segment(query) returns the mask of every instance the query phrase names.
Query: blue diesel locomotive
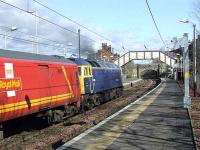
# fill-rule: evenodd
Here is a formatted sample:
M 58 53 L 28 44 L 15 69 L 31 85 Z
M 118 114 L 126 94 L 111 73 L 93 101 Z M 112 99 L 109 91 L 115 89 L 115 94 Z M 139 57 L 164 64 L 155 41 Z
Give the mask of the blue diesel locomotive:
M 120 68 L 116 65 L 112 63 L 103 61 L 86 60 L 81 58 L 71 58 L 71 60 L 75 62 L 78 66 L 79 72 L 79 79 L 81 87 L 81 93 L 82 99 L 81 104 L 82 110 L 89 109 L 100 104 L 110 100 L 118 97 L 122 95 L 123 87 L 121 76 L 121 72 Z

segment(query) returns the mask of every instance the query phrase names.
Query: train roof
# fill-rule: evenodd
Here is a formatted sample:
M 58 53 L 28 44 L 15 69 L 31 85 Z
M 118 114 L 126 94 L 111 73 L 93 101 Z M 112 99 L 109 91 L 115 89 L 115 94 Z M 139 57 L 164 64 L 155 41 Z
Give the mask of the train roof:
M 68 58 L 77 64 L 78 65 L 92 65 L 84 59 L 82 58 Z
M 92 60 L 88 60 L 86 61 L 90 62 L 93 67 L 102 67 L 106 68 L 119 69 L 119 66 L 113 63 L 105 61 L 98 60 L 96 61 Z
M 23 52 L 15 51 L 0 49 L 0 57 L 11 58 L 19 59 L 30 60 L 46 61 L 53 62 L 59 62 L 66 63 L 75 64 L 74 62 L 68 59 L 63 57 L 64 56 L 48 55 L 44 55 L 31 53 Z
M 81 58 L 70 58 L 70 60 L 74 61 L 76 64 L 81 65 L 91 65 L 93 67 L 101 67 L 106 68 L 119 69 L 119 68 L 116 64 L 109 62 L 97 60 L 98 61 L 94 60 L 90 60 Z

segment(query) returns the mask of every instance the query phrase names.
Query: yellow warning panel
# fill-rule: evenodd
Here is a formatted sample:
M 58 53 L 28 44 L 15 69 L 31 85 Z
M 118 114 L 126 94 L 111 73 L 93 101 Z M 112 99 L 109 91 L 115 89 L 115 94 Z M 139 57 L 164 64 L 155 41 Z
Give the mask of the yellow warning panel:
M 184 75 L 185 78 L 189 78 L 189 72 L 186 72 Z

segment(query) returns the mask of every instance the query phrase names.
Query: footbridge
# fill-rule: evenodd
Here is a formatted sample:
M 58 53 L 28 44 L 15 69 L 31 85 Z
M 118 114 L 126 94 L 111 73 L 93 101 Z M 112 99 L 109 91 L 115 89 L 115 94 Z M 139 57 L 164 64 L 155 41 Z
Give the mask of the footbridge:
M 130 51 L 126 53 L 120 57 L 116 60 L 115 61 L 114 63 L 120 66 L 120 67 L 126 64 L 132 60 L 159 60 L 164 63 L 170 66 L 170 67 L 174 67 L 174 65 L 176 62 L 176 58 L 174 53 L 165 51 Z

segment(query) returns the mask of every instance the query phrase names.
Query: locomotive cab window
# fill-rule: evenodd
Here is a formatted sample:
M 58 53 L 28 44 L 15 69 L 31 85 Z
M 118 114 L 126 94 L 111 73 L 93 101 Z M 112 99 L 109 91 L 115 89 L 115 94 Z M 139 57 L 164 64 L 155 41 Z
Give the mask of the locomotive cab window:
M 89 75 L 91 76 L 91 70 L 88 66 Z
M 84 76 L 88 76 L 88 70 L 85 66 L 84 71 Z
M 86 76 L 91 76 L 92 74 L 92 72 L 90 66 L 84 66 L 83 69 L 83 75 Z

